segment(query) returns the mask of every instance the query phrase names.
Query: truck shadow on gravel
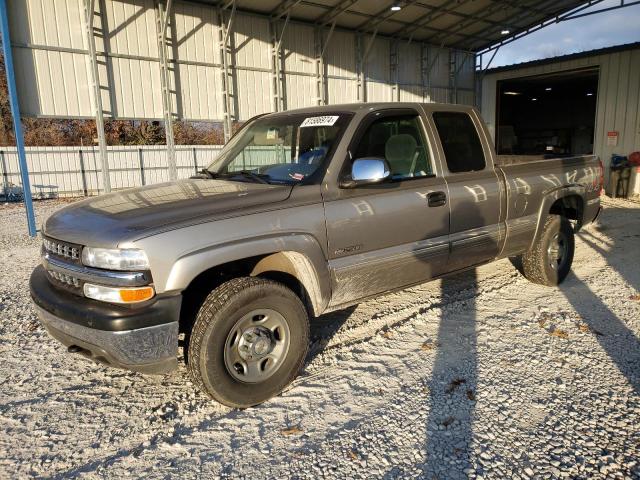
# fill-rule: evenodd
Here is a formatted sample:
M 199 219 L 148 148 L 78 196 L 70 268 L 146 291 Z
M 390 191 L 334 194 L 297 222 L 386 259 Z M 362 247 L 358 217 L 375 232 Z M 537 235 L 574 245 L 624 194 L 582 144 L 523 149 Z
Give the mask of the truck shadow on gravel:
M 636 367 L 640 362 L 640 341 L 621 319 L 578 277 L 571 271 L 567 278 L 559 287 L 561 292 L 579 315 L 586 326 L 586 330 L 593 335 L 600 345 L 632 387 L 636 394 L 640 394 L 640 373 Z M 605 259 L 608 265 L 620 275 L 630 287 L 637 291 L 640 284 L 640 271 L 634 263 L 626 261 L 625 256 L 615 256 L 615 249 L 637 248 L 636 235 L 620 231 L 621 239 L 603 233 L 606 239 L 600 238 L 585 230 L 578 235 L 584 244 Z M 607 232 L 610 228 L 605 224 L 594 226 L 598 232 Z M 603 248 L 596 242 L 603 242 L 608 244 L 609 250 Z M 627 239 L 631 240 L 629 246 L 623 245 Z M 629 299 L 625 301 L 634 301 Z
M 640 341 L 618 316 L 614 313 L 591 291 L 587 285 L 571 272 L 560 288 L 561 292 L 579 315 L 586 328 L 594 337 L 632 387 L 636 394 L 640 394 L 640 372 L 636 369 L 640 361 Z
M 435 350 L 435 356 L 432 373 L 428 385 L 429 412 L 426 424 L 426 454 L 425 463 L 421 467 L 427 478 L 466 478 L 464 470 L 471 467 L 471 458 L 473 435 L 473 420 L 476 401 L 477 379 L 476 298 L 478 294 L 478 284 L 476 270 L 443 278 L 441 284 L 442 311 L 436 341 L 423 343 L 423 350 Z M 452 312 L 446 305 L 453 301 L 457 303 Z M 462 294 L 463 300 L 457 299 Z

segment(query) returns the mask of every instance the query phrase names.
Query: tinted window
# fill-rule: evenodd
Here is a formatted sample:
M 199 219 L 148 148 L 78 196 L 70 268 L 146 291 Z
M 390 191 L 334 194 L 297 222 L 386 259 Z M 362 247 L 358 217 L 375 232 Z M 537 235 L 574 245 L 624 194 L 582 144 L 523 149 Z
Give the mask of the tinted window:
M 390 167 L 392 179 L 401 179 L 427 176 L 432 174 L 432 170 L 418 116 L 405 116 L 383 117 L 373 122 L 367 129 L 355 151 L 354 159 L 376 157 L 386 159 Z
M 454 173 L 483 170 L 486 164 L 482 147 L 477 131 L 473 122 L 469 115 L 465 113 L 455 112 L 437 112 L 433 114 L 434 120 L 444 152 L 449 172 Z

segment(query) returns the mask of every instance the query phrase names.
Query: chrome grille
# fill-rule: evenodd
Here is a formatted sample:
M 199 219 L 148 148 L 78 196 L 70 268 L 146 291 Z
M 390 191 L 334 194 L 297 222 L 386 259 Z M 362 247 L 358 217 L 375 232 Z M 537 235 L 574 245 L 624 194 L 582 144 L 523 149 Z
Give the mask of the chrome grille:
M 59 257 L 66 258 L 75 261 L 79 261 L 80 257 L 80 248 L 79 246 L 44 237 L 43 240 L 43 246 L 45 251 Z
M 73 276 L 63 273 L 51 270 L 47 270 L 48 273 L 52 278 L 61 283 L 71 287 L 80 288 L 80 280 Z

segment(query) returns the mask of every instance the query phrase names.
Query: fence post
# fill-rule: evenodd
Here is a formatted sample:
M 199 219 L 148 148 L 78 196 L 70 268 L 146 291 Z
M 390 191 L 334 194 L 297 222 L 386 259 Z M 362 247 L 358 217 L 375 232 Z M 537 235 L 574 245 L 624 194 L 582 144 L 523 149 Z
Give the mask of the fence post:
M 199 171 L 197 161 L 197 157 L 196 148 L 194 147 L 192 147 L 192 153 L 194 165 L 195 173 L 195 175 L 198 175 Z
M 5 152 L 4 150 L 0 150 L 0 165 L 2 169 L 3 185 L 3 193 L 5 197 L 5 199 L 8 199 L 8 191 L 9 187 L 8 182 L 8 174 L 5 156 Z
M 142 148 L 138 148 L 139 164 L 141 180 L 142 187 L 146 185 L 144 165 L 143 151 Z
M 86 176 L 86 172 L 84 160 L 84 157 L 82 149 L 79 149 L 79 160 L 81 172 L 81 177 L 83 188 L 83 192 L 85 197 L 88 196 L 88 190 Z

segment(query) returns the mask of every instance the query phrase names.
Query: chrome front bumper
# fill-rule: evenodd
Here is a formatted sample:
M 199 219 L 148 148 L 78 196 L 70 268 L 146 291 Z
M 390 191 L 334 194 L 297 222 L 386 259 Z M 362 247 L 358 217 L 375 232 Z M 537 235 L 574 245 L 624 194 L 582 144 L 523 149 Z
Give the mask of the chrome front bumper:
M 107 365 L 150 374 L 165 374 L 177 368 L 178 325 L 177 321 L 131 330 L 111 331 L 94 329 L 65 320 L 56 316 L 37 305 L 33 305 L 41 321 L 52 336 L 66 346 L 70 352 L 79 353 L 88 358 Z

